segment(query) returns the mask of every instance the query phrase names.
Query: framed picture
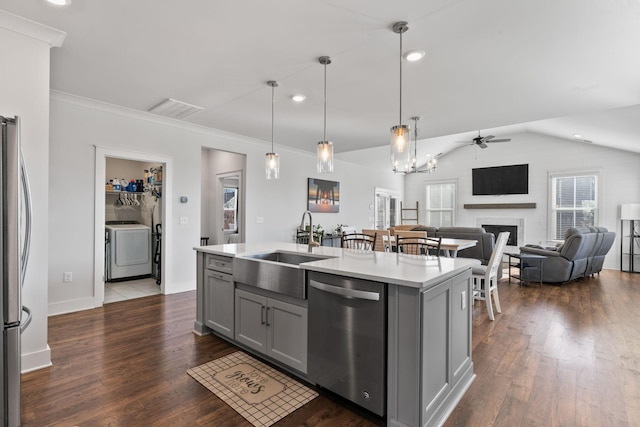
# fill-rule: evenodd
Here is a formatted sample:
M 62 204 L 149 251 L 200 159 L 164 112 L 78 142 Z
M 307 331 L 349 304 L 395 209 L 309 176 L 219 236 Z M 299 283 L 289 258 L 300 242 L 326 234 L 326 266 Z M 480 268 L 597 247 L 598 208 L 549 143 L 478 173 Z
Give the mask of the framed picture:
M 339 212 L 340 199 L 339 182 L 312 178 L 308 178 L 308 210 L 312 212 L 335 213 Z

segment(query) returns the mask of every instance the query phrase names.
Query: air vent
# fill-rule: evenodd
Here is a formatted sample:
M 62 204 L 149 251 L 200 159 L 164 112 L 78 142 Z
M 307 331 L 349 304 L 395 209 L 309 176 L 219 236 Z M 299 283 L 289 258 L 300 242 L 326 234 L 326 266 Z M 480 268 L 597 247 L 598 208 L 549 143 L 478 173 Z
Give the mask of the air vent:
M 178 119 L 183 119 L 202 110 L 204 108 L 168 98 L 148 110 L 150 112 L 156 114 Z

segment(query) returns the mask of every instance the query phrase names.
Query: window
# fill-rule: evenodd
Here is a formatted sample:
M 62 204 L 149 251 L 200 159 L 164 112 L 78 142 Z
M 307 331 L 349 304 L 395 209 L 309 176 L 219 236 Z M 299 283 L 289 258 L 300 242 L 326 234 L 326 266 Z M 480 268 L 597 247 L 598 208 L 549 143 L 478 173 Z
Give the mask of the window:
M 439 183 L 426 184 L 426 225 L 437 227 L 448 226 L 453 226 L 454 222 L 454 218 L 456 201 L 456 182 L 443 182 Z
M 238 211 L 237 206 L 237 200 L 238 188 L 224 187 L 223 190 L 223 217 L 224 225 L 223 227 L 225 232 L 237 233 L 238 229 L 237 218 Z
M 566 231 L 571 227 L 588 226 L 595 226 L 598 222 L 598 174 L 582 174 L 580 175 L 561 175 L 551 176 L 551 189 L 550 194 L 551 218 L 551 240 L 563 240 Z

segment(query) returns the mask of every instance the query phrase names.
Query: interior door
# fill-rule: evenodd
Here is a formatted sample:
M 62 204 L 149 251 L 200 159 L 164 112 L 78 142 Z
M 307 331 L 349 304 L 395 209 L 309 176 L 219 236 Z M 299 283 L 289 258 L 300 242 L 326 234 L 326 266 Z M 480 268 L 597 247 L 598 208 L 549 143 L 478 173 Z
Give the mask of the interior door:
M 375 188 L 375 205 L 374 212 L 375 228 L 380 229 L 386 229 L 399 224 L 399 211 L 400 195 L 398 191 L 379 188 Z

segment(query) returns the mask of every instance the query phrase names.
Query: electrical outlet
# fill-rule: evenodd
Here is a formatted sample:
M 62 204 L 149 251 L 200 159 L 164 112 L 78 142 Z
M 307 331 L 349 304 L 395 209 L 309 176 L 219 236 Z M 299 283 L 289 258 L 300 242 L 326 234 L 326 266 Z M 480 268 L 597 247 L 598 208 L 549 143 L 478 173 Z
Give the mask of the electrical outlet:
M 260 223 L 258 224 L 264 223 L 264 217 L 259 217 L 261 216 L 257 217 L 256 218 L 256 223 Z
M 72 282 L 72 272 L 64 272 L 63 277 L 63 282 Z
M 179 217 L 179 221 L 180 225 L 184 225 L 188 224 L 188 217 L 184 216 L 180 216 L 182 217 Z

